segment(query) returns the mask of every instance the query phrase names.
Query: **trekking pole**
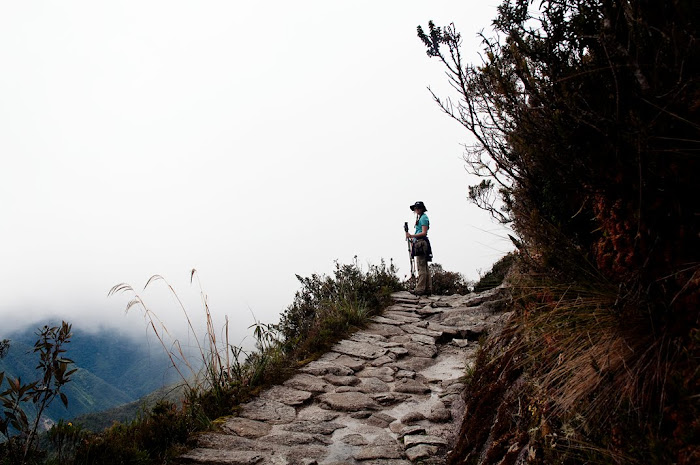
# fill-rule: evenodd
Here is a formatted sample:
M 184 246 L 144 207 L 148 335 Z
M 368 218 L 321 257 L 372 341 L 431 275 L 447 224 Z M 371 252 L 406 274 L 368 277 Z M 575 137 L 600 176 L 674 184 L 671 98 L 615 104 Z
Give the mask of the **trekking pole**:
M 407 243 L 409 256 L 410 264 L 411 276 L 411 280 L 414 280 L 415 276 L 414 275 L 414 263 L 411 251 L 411 243 L 409 238 L 407 237 L 406 239 Z M 404 224 L 404 229 L 407 234 L 408 231 L 408 224 L 406 221 Z

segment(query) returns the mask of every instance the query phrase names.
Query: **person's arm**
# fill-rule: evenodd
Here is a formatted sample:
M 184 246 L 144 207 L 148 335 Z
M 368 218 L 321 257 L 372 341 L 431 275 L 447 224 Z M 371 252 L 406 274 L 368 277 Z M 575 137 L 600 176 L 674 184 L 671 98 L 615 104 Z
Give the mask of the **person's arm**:
M 421 233 L 415 234 L 409 234 L 407 231 L 406 236 L 408 238 L 422 238 L 427 236 L 428 226 L 424 225 L 422 225 L 422 229 Z

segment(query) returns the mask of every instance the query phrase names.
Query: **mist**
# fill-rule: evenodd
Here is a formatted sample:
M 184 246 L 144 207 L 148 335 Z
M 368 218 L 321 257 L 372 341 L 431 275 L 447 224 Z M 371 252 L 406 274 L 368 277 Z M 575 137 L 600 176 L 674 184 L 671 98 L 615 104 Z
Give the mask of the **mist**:
M 473 279 L 512 248 L 504 229 L 467 201 L 467 186 L 476 182 L 464 169 L 463 144 L 473 143 L 466 131 L 438 110 L 426 87 L 444 95 L 450 92 L 440 64 L 428 58 L 415 30 L 417 25 L 456 23 L 475 63 L 481 48 L 477 33 L 490 25 L 496 6 L 479 2 L 262 2 L 123 2 L 104 4 L 76 1 L 56 3 L 5 3 L 0 9 L 0 54 L 5 70 L 0 77 L 0 218 L 0 284 L 0 334 L 48 318 L 63 318 L 85 329 L 115 327 L 142 335 L 147 325 L 139 306 L 123 312 L 133 294 L 107 295 L 114 284 L 129 283 L 173 333 L 185 338 L 188 326 L 181 307 L 163 280 L 142 289 L 152 275 L 163 275 L 182 301 L 197 330 L 203 327 L 202 292 L 219 328 L 228 317 L 232 342 L 248 340 L 249 326 L 256 321 L 276 322 L 299 288 L 295 275 L 332 272 L 335 261 L 365 264 L 394 261 L 403 277 L 409 270 L 402 225 L 414 220 L 408 206 L 420 199 L 427 204 L 436 263 Z M 193 268 L 199 281 L 189 282 Z

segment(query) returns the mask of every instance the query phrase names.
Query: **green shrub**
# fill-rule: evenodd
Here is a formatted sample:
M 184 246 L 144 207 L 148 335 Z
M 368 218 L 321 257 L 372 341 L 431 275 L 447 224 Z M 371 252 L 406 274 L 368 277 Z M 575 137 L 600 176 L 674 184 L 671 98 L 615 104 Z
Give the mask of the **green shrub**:
M 448 295 L 457 294 L 464 295 L 470 293 L 473 283 L 466 280 L 462 273 L 447 271 L 443 269 L 442 265 L 435 263 L 430 263 L 430 272 L 432 283 L 432 292 L 436 295 Z
M 383 261 L 378 265 L 370 265 L 365 273 L 356 261 L 352 264 L 340 264 L 336 262 L 336 267 L 332 276 L 314 274 L 306 278 L 296 275 L 302 287 L 295 295 L 294 302 L 284 312 L 277 327 L 281 336 L 284 349 L 287 353 L 295 352 L 301 360 L 327 349 L 331 343 L 345 335 L 354 327 L 358 327 L 370 316 L 376 314 L 390 302 L 389 294 L 402 288 L 393 263 L 387 264 Z
M 474 292 L 480 292 L 494 288 L 500 285 L 504 280 L 508 272 L 517 260 L 517 256 L 513 251 L 498 260 L 492 266 L 491 270 L 490 270 L 480 277 L 480 280 L 473 287 Z

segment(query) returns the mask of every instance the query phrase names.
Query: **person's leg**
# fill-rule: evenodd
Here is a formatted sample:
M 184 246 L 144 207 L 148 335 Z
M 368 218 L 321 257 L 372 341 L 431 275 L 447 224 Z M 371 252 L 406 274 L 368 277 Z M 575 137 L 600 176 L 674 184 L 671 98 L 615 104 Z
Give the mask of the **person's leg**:
M 415 290 L 415 293 L 420 294 L 427 294 L 429 291 L 428 283 L 429 278 L 427 257 L 423 256 L 416 257 L 418 273 L 418 278 Z

